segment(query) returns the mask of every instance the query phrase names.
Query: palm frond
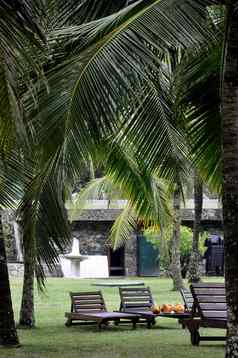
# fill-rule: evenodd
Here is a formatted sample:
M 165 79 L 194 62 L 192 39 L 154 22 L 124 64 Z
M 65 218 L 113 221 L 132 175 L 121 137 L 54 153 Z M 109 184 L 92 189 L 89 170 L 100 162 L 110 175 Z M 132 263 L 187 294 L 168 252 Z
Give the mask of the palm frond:
M 26 63 L 35 71 L 41 72 L 39 63 L 35 55 L 36 49 L 42 49 L 42 44 L 45 40 L 45 37 L 41 28 L 38 22 L 38 10 L 37 1 L 34 5 L 32 1 L 26 0 L 22 1 L 18 0 L 9 2 L 2 0 L 0 2 L 0 50 L 1 56 L 10 61 L 18 64 L 18 71 L 24 72 L 24 67 Z
M 14 146 L 19 149 L 21 144 L 23 148 L 28 148 L 28 143 L 25 122 L 24 124 L 23 109 L 22 104 L 18 94 L 16 75 L 17 69 L 14 64 L 10 64 L 10 59 L 7 60 L 9 61 L 7 64 L 6 59 L 0 56 L 0 139 L 0 149 L 1 153 L 7 155 L 11 151 Z
M 166 183 L 149 170 L 147 168 L 146 164 L 139 157 L 137 161 L 133 156 L 133 151 L 128 152 L 115 143 L 111 145 L 111 149 L 108 155 L 105 167 L 105 173 L 128 201 L 131 207 L 138 217 L 146 222 L 152 222 L 163 227 L 167 221 L 169 216 L 167 188 Z
M 31 172 L 22 160 L 22 158 L 18 151 L 11 150 L 11 152 L 8 152 L 7 156 L 1 153 L 0 154 L 0 206 L 8 208 L 16 208 L 18 201 L 22 198 L 24 187 L 28 183 L 31 178 Z
M 131 238 L 133 233 L 137 227 L 137 218 L 129 204 L 127 204 L 127 205 L 120 214 L 115 221 L 112 227 L 109 238 L 111 246 L 115 250 L 122 246 Z
M 66 2 L 63 0 L 49 0 L 46 7 L 45 11 L 48 15 L 52 28 L 59 28 L 65 25 L 78 25 L 100 18 L 110 15 L 120 10 L 127 5 L 127 0 L 123 0 L 111 1 L 106 0 L 98 2 L 97 0 L 78 0 L 80 1 L 69 0 Z
M 149 1 L 140 1 L 111 16 L 77 27 L 73 27 L 52 33 L 50 39 L 53 45 L 58 44 L 62 52 L 64 43 L 72 45 L 71 59 L 49 74 L 50 95 L 46 94 L 44 86 L 40 89 L 39 106 L 39 114 L 35 112 L 35 119 L 32 125 L 37 125 L 40 118 L 46 126 L 42 125 L 38 138 L 41 142 L 50 135 L 49 128 L 54 128 L 60 123 L 65 122 L 66 145 L 71 153 L 81 156 L 97 145 L 101 138 L 109 135 L 119 129 L 120 125 L 118 119 L 123 113 L 123 107 L 125 96 L 135 97 L 135 87 L 140 85 L 142 80 L 148 80 L 148 71 L 159 58 L 153 54 L 152 48 L 157 50 L 161 53 L 174 46 L 191 46 L 200 42 L 205 38 L 210 38 L 202 25 L 205 21 L 206 15 L 202 1 L 194 3 L 188 0 L 182 4 L 175 0 L 165 1 L 151 0 Z
M 195 165 L 198 169 L 202 176 L 209 186 L 219 192 L 221 192 L 221 136 L 220 93 L 220 87 L 219 70 L 222 47 L 220 41 L 214 44 L 213 50 L 208 52 L 205 49 L 198 51 L 194 54 L 188 53 L 186 58 L 181 65 L 178 76 L 180 77 L 181 83 L 177 87 L 179 94 L 180 101 L 186 104 L 187 111 L 186 116 L 186 129 L 190 147 L 190 151 Z
M 80 192 L 75 195 L 70 207 L 70 209 L 71 207 L 69 221 L 73 221 L 76 216 L 78 217 L 79 214 L 84 210 L 86 205 L 89 200 L 95 200 L 102 199 L 105 193 L 108 197 L 111 197 L 111 193 L 116 190 L 115 189 L 115 188 L 108 178 L 105 175 L 104 177 L 92 179 L 85 187 L 80 190 Z
M 43 168 L 39 167 L 32 167 L 34 170 L 34 174 L 32 178 L 24 188 L 24 195 L 18 207 L 18 214 L 20 218 L 24 216 L 23 231 L 27 233 L 31 228 L 31 232 L 35 235 L 36 245 L 36 254 L 38 263 L 37 274 L 39 272 L 40 288 L 44 278 L 42 267 L 42 261 L 47 264 L 50 270 L 54 268 L 59 261 L 59 253 L 63 253 L 65 249 L 71 241 L 70 229 L 68 224 L 67 215 L 64 203 L 65 202 L 64 193 L 64 183 L 59 181 L 51 166 Z

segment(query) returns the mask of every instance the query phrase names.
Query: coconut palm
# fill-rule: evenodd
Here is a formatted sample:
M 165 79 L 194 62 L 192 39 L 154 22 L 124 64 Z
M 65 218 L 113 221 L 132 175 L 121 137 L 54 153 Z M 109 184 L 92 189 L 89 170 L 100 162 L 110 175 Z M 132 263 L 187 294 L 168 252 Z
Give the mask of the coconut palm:
M 23 129 L 20 134 L 18 131 L 20 124 L 19 120 L 21 111 L 21 107 L 16 100 L 15 87 L 15 66 L 18 66 L 20 73 L 24 70 L 22 64 L 24 61 L 33 71 L 38 71 L 39 67 L 36 59 L 31 57 L 25 48 L 40 47 L 40 41 L 45 41 L 36 19 L 37 7 L 32 5 L 28 0 L 8 3 L 5 1 L 0 1 L 0 85 L 1 91 L 0 104 L 1 160 L 1 180 L 3 184 L 1 191 L 1 206 L 15 206 L 14 200 L 17 200 L 22 193 L 21 185 L 25 183 L 27 175 L 25 168 L 19 162 L 19 156 L 14 149 L 14 144 L 16 133 L 20 135 L 22 140 L 24 138 Z M 10 290 L 5 247 L 2 232 L 2 227 L 0 224 L 0 230 L 1 234 L 0 241 L 0 269 L 1 273 L 0 296 L 0 344 L 6 346 L 18 346 L 19 342 L 15 327 Z
M 192 251 L 190 257 L 189 264 L 188 277 L 188 281 L 196 283 L 201 280 L 200 273 L 199 264 L 200 266 L 201 256 L 199 250 L 199 238 L 201 230 L 202 211 L 203 205 L 203 185 L 198 173 L 195 172 L 194 179 L 194 213 L 193 232 L 193 236 Z
M 24 231 L 28 239 L 26 242 L 33 240 L 34 235 L 41 229 L 41 235 L 43 229 L 39 227 L 39 224 L 44 222 L 43 219 L 46 211 L 46 207 L 42 198 L 49 198 L 51 193 L 53 198 L 52 203 L 57 207 L 62 207 L 63 200 L 62 195 L 63 189 L 62 184 L 58 186 L 58 182 L 60 183 L 64 182 L 64 180 L 75 176 L 75 172 L 78 174 L 75 168 L 77 168 L 79 163 L 79 155 L 72 156 L 71 153 L 67 165 L 71 160 L 70 166 L 66 169 L 64 165 L 59 171 L 59 165 L 62 166 L 62 158 L 65 162 L 65 147 L 72 149 L 75 144 L 72 140 L 70 127 L 72 123 L 66 122 L 66 125 L 63 125 L 61 130 L 58 131 L 58 142 L 54 143 L 54 150 L 50 150 L 49 140 L 48 143 L 44 141 L 44 148 L 42 152 L 38 150 L 41 156 L 37 158 L 38 162 L 46 164 L 42 170 L 40 166 L 34 170 L 34 177 L 30 180 L 31 184 L 30 190 L 25 192 L 24 201 L 21 207 L 24 219 Z M 19 38 L 18 25 L 22 23 L 22 18 L 28 26 L 36 23 L 29 20 L 32 16 L 32 12 L 25 13 L 20 19 L 19 14 L 25 12 L 22 10 L 31 9 L 26 1 L 22 3 L 15 2 L 13 11 L 13 15 L 15 22 L 20 22 L 15 24 L 15 28 L 14 37 L 13 46 L 3 46 L 4 61 L 6 61 L 6 56 L 12 67 L 7 66 L 7 71 L 3 72 L 9 75 L 13 72 L 12 81 L 7 81 L 12 85 L 9 87 L 11 90 L 11 100 L 15 103 L 17 103 L 15 93 L 15 86 L 14 71 L 9 71 L 9 68 L 13 70 L 15 69 L 15 60 L 14 45 L 20 55 L 30 63 L 34 62 L 34 66 L 38 60 L 37 56 L 30 57 L 30 51 L 26 51 L 26 47 L 28 50 L 30 47 L 24 38 Z M 122 18 L 124 22 L 121 22 L 121 29 L 123 29 L 127 16 L 135 14 L 135 8 L 143 13 L 144 13 L 144 9 L 149 10 L 151 9 L 152 2 L 149 2 L 142 5 L 141 4 L 133 6 L 127 11 L 123 11 Z M 45 123 L 37 120 L 37 117 L 36 119 L 37 131 L 36 129 L 37 137 L 36 142 L 38 146 L 42 143 L 42 137 L 41 129 L 47 130 L 51 129 L 50 134 L 56 127 L 54 126 L 44 125 Z M 100 126 L 95 128 L 91 125 L 88 119 L 86 128 L 89 127 L 93 134 L 92 138 L 97 141 L 98 135 L 101 134 L 99 130 Z M 11 29 L 13 22 L 11 24 L 9 20 L 9 15 L 6 11 L 10 9 L 5 2 L 2 5 L 2 10 L 6 16 L 6 19 Z M 144 76 L 140 70 L 133 78 L 133 82 L 137 79 L 136 83 L 140 83 L 144 80 Z M 25 31 L 28 40 L 32 41 L 35 46 L 37 46 L 35 38 L 27 27 L 27 31 Z M 108 135 L 113 128 L 113 134 L 117 127 L 111 126 L 109 121 L 107 121 L 107 130 L 104 134 Z M 17 106 L 13 107 L 11 105 L 11 109 L 17 109 L 16 114 L 18 111 L 18 120 L 22 120 L 21 113 L 22 108 Z M 5 41 L 10 39 L 10 38 L 6 32 L 7 27 L 5 27 L 3 32 L 4 44 L 8 42 Z M 84 145 L 80 148 L 83 150 L 80 154 L 85 156 L 85 149 L 93 149 L 85 146 L 85 140 L 81 142 Z M 47 236 L 54 236 L 48 226 L 43 232 Z M 48 245 L 47 253 L 55 253 L 54 247 Z M 103 100 L 101 108 L 105 115 L 105 109 L 102 108 L 109 104 Z M 123 110 L 125 104 L 121 103 L 121 107 L 116 105 L 116 111 L 118 114 L 118 108 Z M 75 75 L 78 69 L 78 62 L 76 64 L 72 74 Z M 41 35 L 39 28 L 35 24 L 33 30 L 36 30 L 39 35 Z M 28 132 L 28 128 L 21 139 L 25 141 L 29 139 L 24 135 Z M 111 114 L 115 113 L 115 101 L 111 109 Z M 30 124 L 31 134 L 34 133 L 35 127 Z M 120 88 L 124 94 L 123 98 L 125 98 L 125 91 L 126 87 L 125 86 Z M 149 59 L 149 52 L 147 52 L 147 63 L 153 64 Z M 62 142 L 62 132 L 67 134 L 63 136 L 63 146 L 58 144 Z M 53 191 L 53 183 L 56 184 L 57 191 Z M 85 133 L 81 126 L 80 131 L 83 137 Z M 110 21 L 114 19 L 112 15 L 110 20 L 106 25 L 110 25 Z M 56 229 L 57 237 L 59 234 L 60 229 Z M 29 267 L 33 266 L 35 262 L 30 262 Z M 21 131 L 24 132 L 24 126 L 20 126 Z M 71 77 L 70 86 L 75 78 Z M 9 51 L 10 52 L 12 63 L 9 59 Z M 46 178 L 51 179 L 51 184 L 46 179 Z M 97 19 L 97 26 L 101 22 Z M 52 37 L 52 41 L 54 42 L 56 38 Z M 190 30 L 194 28 L 194 26 L 190 26 Z M 76 131 L 80 128 L 75 126 Z M 102 24 L 102 29 L 106 27 Z M 54 71 L 58 76 L 58 71 Z M 134 103 L 138 103 L 138 98 Z M 42 127 L 38 124 L 42 122 Z M 163 110 L 167 108 L 162 106 Z M 144 38 L 144 40 L 148 40 L 148 38 Z M 59 218 L 63 218 L 62 214 Z M 161 14 L 161 19 L 164 17 Z M 40 68 L 39 63 L 37 68 Z M 19 128 L 19 125 L 14 127 Z M 89 46 L 90 42 L 86 45 Z M 148 77 L 149 71 L 146 76 Z M 33 139 L 36 139 L 35 135 Z M 96 144 L 94 142 L 90 144 Z M 34 251 L 34 248 L 30 250 Z M 169 39 L 173 42 L 171 38 Z
M 58 118 L 62 115 L 66 116 L 66 146 L 75 154 L 74 159 L 80 154 L 96 145 L 101 136 L 110 135 L 117 127 L 117 123 L 113 119 L 118 116 L 119 111 L 123 114 L 125 93 L 131 100 L 131 111 L 136 110 L 137 99 L 141 83 L 145 80 L 148 84 L 158 57 L 153 56 L 152 48 L 156 48 L 161 53 L 174 46 L 190 46 L 201 41 L 205 47 L 212 51 L 208 41 L 204 44 L 204 34 L 206 36 L 206 21 L 208 17 L 207 6 L 217 5 L 220 1 L 178 1 L 144 1 L 136 3 L 118 14 L 82 27 L 74 27 L 67 31 L 59 31 L 51 41 L 58 41 L 63 45 L 65 40 L 70 38 L 74 48 L 72 60 L 64 64 L 61 69 L 51 75 L 52 91 L 58 94 L 57 98 L 61 97 L 61 103 L 51 102 L 50 114 L 57 112 Z M 237 352 L 237 337 L 238 325 L 236 285 L 238 274 L 236 242 L 237 202 L 237 176 L 234 163 L 237 151 L 236 124 L 237 100 L 236 96 L 237 88 L 237 48 L 238 44 L 237 35 L 237 1 L 229 1 L 226 6 L 226 22 L 227 26 L 225 30 L 214 24 L 215 32 L 214 36 L 223 31 L 225 47 L 222 88 L 223 144 L 223 194 L 226 261 L 226 277 L 227 299 L 229 310 L 229 323 L 227 346 L 227 357 L 234 357 Z M 135 138 L 141 145 L 141 155 L 146 157 L 148 166 L 153 168 L 160 163 L 164 167 L 162 157 L 167 158 L 164 154 L 168 152 L 168 145 L 161 146 L 162 141 L 156 130 L 153 120 L 153 112 L 152 107 L 149 112 L 152 116 L 150 123 L 144 124 L 134 117 L 129 126 L 127 132 Z M 200 156 L 200 161 L 208 160 L 203 169 L 208 175 L 220 170 L 221 157 L 214 156 L 219 150 L 214 151 L 210 159 L 207 155 L 218 141 L 210 141 L 206 150 L 203 138 L 209 138 L 208 127 L 219 130 L 220 122 L 215 120 L 218 116 L 214 116 L 212 121 L 197 120 L 197 126 L 193 123 L 197 137 L 197 146 L 196 151 Z M 57 92 L 56 83 L 62 82 L 63 72 L 69 79 L 65 93 Z M 147 93 L 152 94 L 153 86 L 149 86 Z M 165 171 L 170 174 L 169 166 L 164 165 Z M 166 112 L 161 110 L 160 115 L 161 119 Z M 76 80 L 73 73 L 78 75 Z M 48 98 L 48 103 L 53 99 Z M 47 100 L 42 102 L 47 105 Z
M 22 300 L 18 327 L 30 328 L 35 326 L 34 309 L 34 280 L 35 272 L 41 286 L 44 279 L 44 272 L 42 268 L 41 261 L 43 259 L 51 270 L 58 264 L 58 255 L 64 251 L 69 242 L 69 230 L 60 226 L 51 214 L 58 212 L 58 218 L 56 219 L 67 227 L 67 220 L 62 197 L 62 193 L 66 188 L 61 185 L 65 182 L 61 181 L 60 185 L 55 184 L 58 189 L 57 193 L 52 187 L 52 183 L 47 186 L 44 183 L 47 177 L 51 182 L 56 180 L 45 172 L 43 178 L 41 173 L 42 167 L 39 163 L 41 161 L 40 157 L 44 158 L 44 152 L 52 153 L 51 147 L 53 144 L 45 143 L 43 151 L 38 145 L 36 149 L 32 139 L 31 147 L 33 151 L 30 156 L 36 156 L 37 166 L 31 169 L 35 174 L 32 179 L 36 187 L 37 175 L 40 180 L 39 183 L 43 182 L 44 188 L 40 184 L 36 191 L 27 192 L 20 207 L 19 213 L 22 217 L 23 231 L 24 265 L 24 274 Z M 82 1 L 78 2 L 72 1 L 67 2 L 50 0 L 45 3 L 41 3 L 38 19 L 48 36 L 55 28 L 59 28 L 66 24 L 73 25 L 109 14 L 125 6 L 125 1 L 119 1 L 115 4 L 105 3 L 98 6 L 94 0 Z M 50 54 L 46 45 L 44 49 L 44 56 L 41 56 L 41 65 L 45 71 L 56 66 L 58 59 L 52 61 Z M 38 197 L 43 197 L 44 202 L 40 199 L 42 208 L 40 211 L 35 209 L 32 204 L 33 200 Z M 59 139 L 62 134 L 60 130 L 54 132 L 54 137 Z M 46 202 L 48 202 L 49 211 L 47 215 L 45 214 Z M 59 207 L 50 207 L 55 201 Z M 77 166 L 81 169 L 83 163 L 78 162 Z M 46 227 L 45 231 L 42 227 Z M 61 240 L 57 239 L 61 236 Z
M 219 86 L 219 60 L 222 48 L 218 41 L 212 51 L 202 50 L 193 54 L 191 53 L 180 63 L 180 67 L 176 76 L 176 83 L 177 101 L 183 103 L 186 107 L 186 127 L 187 137 L 190 148 L 191 157 L 195 160 L 194 167 L 197 168 L 194 172 L 194 210 L 193 241 L 192 250 L 190 259 L 188 277 L 190 282 L 196 282 L 200 281 L 199 264 L 201 257 L 199 251 L 199 234 L 201 230 L 201 225 L 203 194 L 203 182 L 207 181 L 212 191 L 220 192 L 220 185 L 219 180 L 221 176 L 220 172 L 221 142 L 220 114 L 219 109 L 220 105 Z M 215 130 L 210 130 L 214 122 Z M 206 131 L 203 129 L 207 127 Z
M 147 82 L 147 91 L 142 94 L 150 100 L 148 107 L 148 117 L 150 121 L 144 122 L 140 116 L 130 116 L 131 120 L 123 132 L 140 144 L 140 155 L 145 158 L 148 166 L 151 170 L 159 167 L 161 172 L 172 180 L 177 175 L 168 159 L 171 152 L 171 141 L 167 142 L 167 136 L 163 137 L 160 133 L 167 134 L 164 129 L 161 133 L 158 128 L 168 129 L 166 120 L 169 110 L 161 100 L 159 110 L 154 111 L 155 105 L 151 105 L 155 101 L 154 88 L 151 78 L 152 74 L 158 73 L 157 63 L 161 56 L 175 46 L 192 47 L 196 43 L 212 51 L 211 38 L 207 31 L 207 19 L 209 18 L 206 6 L 217 4 L 217 1 L 155 1 L 149 0 L 136 3 L 119 13 L 83 26 L 78 26 L 58 31 L 51 35 L 52 46 L 60 44 L 61 48 L 67 48 L 71 55 L 70 59 L 49 74 L 51 93 L 47 98 L 42 85 L 40 93 L 40 107 L 42 127 L 38 141 L 43 144 L 48 137 L 46 131 L 51 135 L 52 129 L 62 123 L 64 130 L 64 139 L 62 140 L 57 165 L 63 162 L 67 165 L 66 175 L 71 176 L 79 158 L 97 146 L 101 139 L 120 132 L 120 122 L 117 117 L 124 117 L 127 99 L 130 99 L 129 113 L 135 112 L 141 102 L 141 85 Z M 224 216 L 227 263 L 226 268 L 227 298 L 231 313 L 227 344 L 227 356 L 235 356 L 237 335 L 236 295 L 232 286 L 237 277 L 237 269 L 235 257 L 238 253 L 234 249 L 236 230 L 236 210 L 230 212 L 230 207 L 236 208 L 237 197 L 235 185 L 237 178 L 233 166 L 230 142 L 230 131 L 235 127 L 236 99 L 236 67 L 237 1 L 230 1 L 227 7 L 227 25 L 225 41 L 228 45 L 226 54 L 223 99 L 224 145 Z M 208 159 L 208 164 L 212 164 L 206 155 L 209 151 L 200 149 L 205 147 L 202 141 L 205 131 L 203 125 L 208 122 L 201 121 L 196 128 L 198 143 L 196 152 Z M 182 152 L 178 133 L 174 130 L 175 137 L 174 151 Z M 212 157 L 213 166 L 204 165 L 207 173 L 219 167 Z M 236 145 L 236 134 L 232 132 L 232 144 Z M 219 27 L 214 23 L 215 32 L 212 37 L 216 37 Z M 235 101 L 229 101 L 233 95 Z M 160 121 L 155 120 L 159 114 Z M 36 113 L 35 118 L 40 118 Z M 214 145 L 214 140 L 209 146 Z M 157 50 L 155 55 L 153 49 Z

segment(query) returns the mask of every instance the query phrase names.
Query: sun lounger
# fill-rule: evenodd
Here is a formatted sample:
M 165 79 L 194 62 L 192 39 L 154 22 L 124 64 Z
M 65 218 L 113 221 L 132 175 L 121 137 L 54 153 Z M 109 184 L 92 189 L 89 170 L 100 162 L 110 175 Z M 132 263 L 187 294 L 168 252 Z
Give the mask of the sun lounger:
M 151 311 L 151 307 L 154 303 L 152 295 L 149 287 L 136 287 L 130 288 L 124 287 L 120 287 L 119 292 L 121 301 L 120 306 L 120 312 L 134 313 L 140 315 L 141 318 L 139 322 L 143 322 L 147 323 L 148 328 L 155 324 L 156 315 Z
M 174 318 L 179 320 L 182 325 L 183 319 L 191 318 L 191 314 L 189 312 L 181 313 L 164 313 L 156 314 L 151 311 L 151 308 L 154 303 L 154 299 L 153 298 L 149 287 L 142 288 L 136 287 L 138 288 L 119 288 L 120 298 L 121 298 L 120 311 L 124 312 L 133 313 L 139 314 L 143 320 L 147 323 L 147 327 L 151 329 L 151 326 L 155 324 L 155 319 L 158 317 Z M 142 323 L 142 320 L 138 321 Z
M 190 332 L 191 338 L 191 343 L 194 345 L 199 345 L 200 341 L 219 341 L 227 339 L 225 336 L 200 336 L 199 331 L 200 327 L 205 327 L 227 329 L 227 309 L 226 302 L 225 289 L 224 284 L 220 283 L 199 283 L 191 285 L 191 292 L 193 296 L 194 302 L 192 312 L 192 318 L 185 321 L 185 323 L 188 328 Z
M 100 290 L 95 292 L 70 292 L 71 302 L 71 312 L 66 312 L 64 316 L 68 319 L 65 324 L 68 327 L 74 324 L 85 324 L 96 323 L 99 329 L 101 329 L 103 325 L 107 325 L 109 321 L 113 321 L 118 324 L 121 320 L 125 320 L 131 322 L 134 328 L 136 328 L 136 324 L 139 320 L 139 316 L 135 314 L 124 313 L 120 312 L 108 312 L 106 308 L 105 302 Z

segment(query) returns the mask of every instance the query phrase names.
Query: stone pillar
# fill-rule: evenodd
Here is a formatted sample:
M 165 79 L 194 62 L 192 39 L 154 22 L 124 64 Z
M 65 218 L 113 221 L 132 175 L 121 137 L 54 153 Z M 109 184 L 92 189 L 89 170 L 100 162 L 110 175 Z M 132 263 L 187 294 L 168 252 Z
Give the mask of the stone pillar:
M 137 238 L 136 234 L 133 234 L 131 238 L 126 242 L 125 247 L 125 275 L 128 276 L 137 276 Z

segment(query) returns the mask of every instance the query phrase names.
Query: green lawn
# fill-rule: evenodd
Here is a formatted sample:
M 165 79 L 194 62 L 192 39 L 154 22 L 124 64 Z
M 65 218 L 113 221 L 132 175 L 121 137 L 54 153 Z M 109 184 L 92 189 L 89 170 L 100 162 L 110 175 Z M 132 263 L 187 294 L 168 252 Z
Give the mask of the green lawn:
M 130 326 L 112 326 L 100 332 L 93 326 L 73 326 L 68 328 L 64 326 L 65 321 L 64 312 L 70 310 L 68 291 L 92 290 L 96 288 L 90 285 L 97 280 L 52 278 L 47 281 L 47 290 L 46 295 L 36 294 L 36 312 L 37 328 L 33 330 L 18 330 L 22 347 L 17 349 L 0 349 L 0 358 L 50 358 L 54 357 L 65 358 L 83 357 L 112 358 L 146 358 L 160 358 L 171 357 L 182 358 L 197 357 L 220 358 L 224 356 L 224 342 L 202 342 L 199 347 L 193 347 L 190 343 L 190 338 L 188 332 L 180 328 L 175 319 L 158 318 L 156 326 L 149 330 L 144 326 L 138 326 L 137 330 L 132 330 Z M 171 283 L 170 279 L 143 278 L 144 283 L 150 286 L 158 304 L 182 302 L 179 294 L 171 291 Z M 118 288 L 102 288 L 105 299 L 109 310 L 118 309 L 119 305 Z M 18 316 L 21 294 L 21 280 L 12 280 L 12 289 L 16 320 Z M 222 331 L 203 329 L 204 334 L 222 334 Z

